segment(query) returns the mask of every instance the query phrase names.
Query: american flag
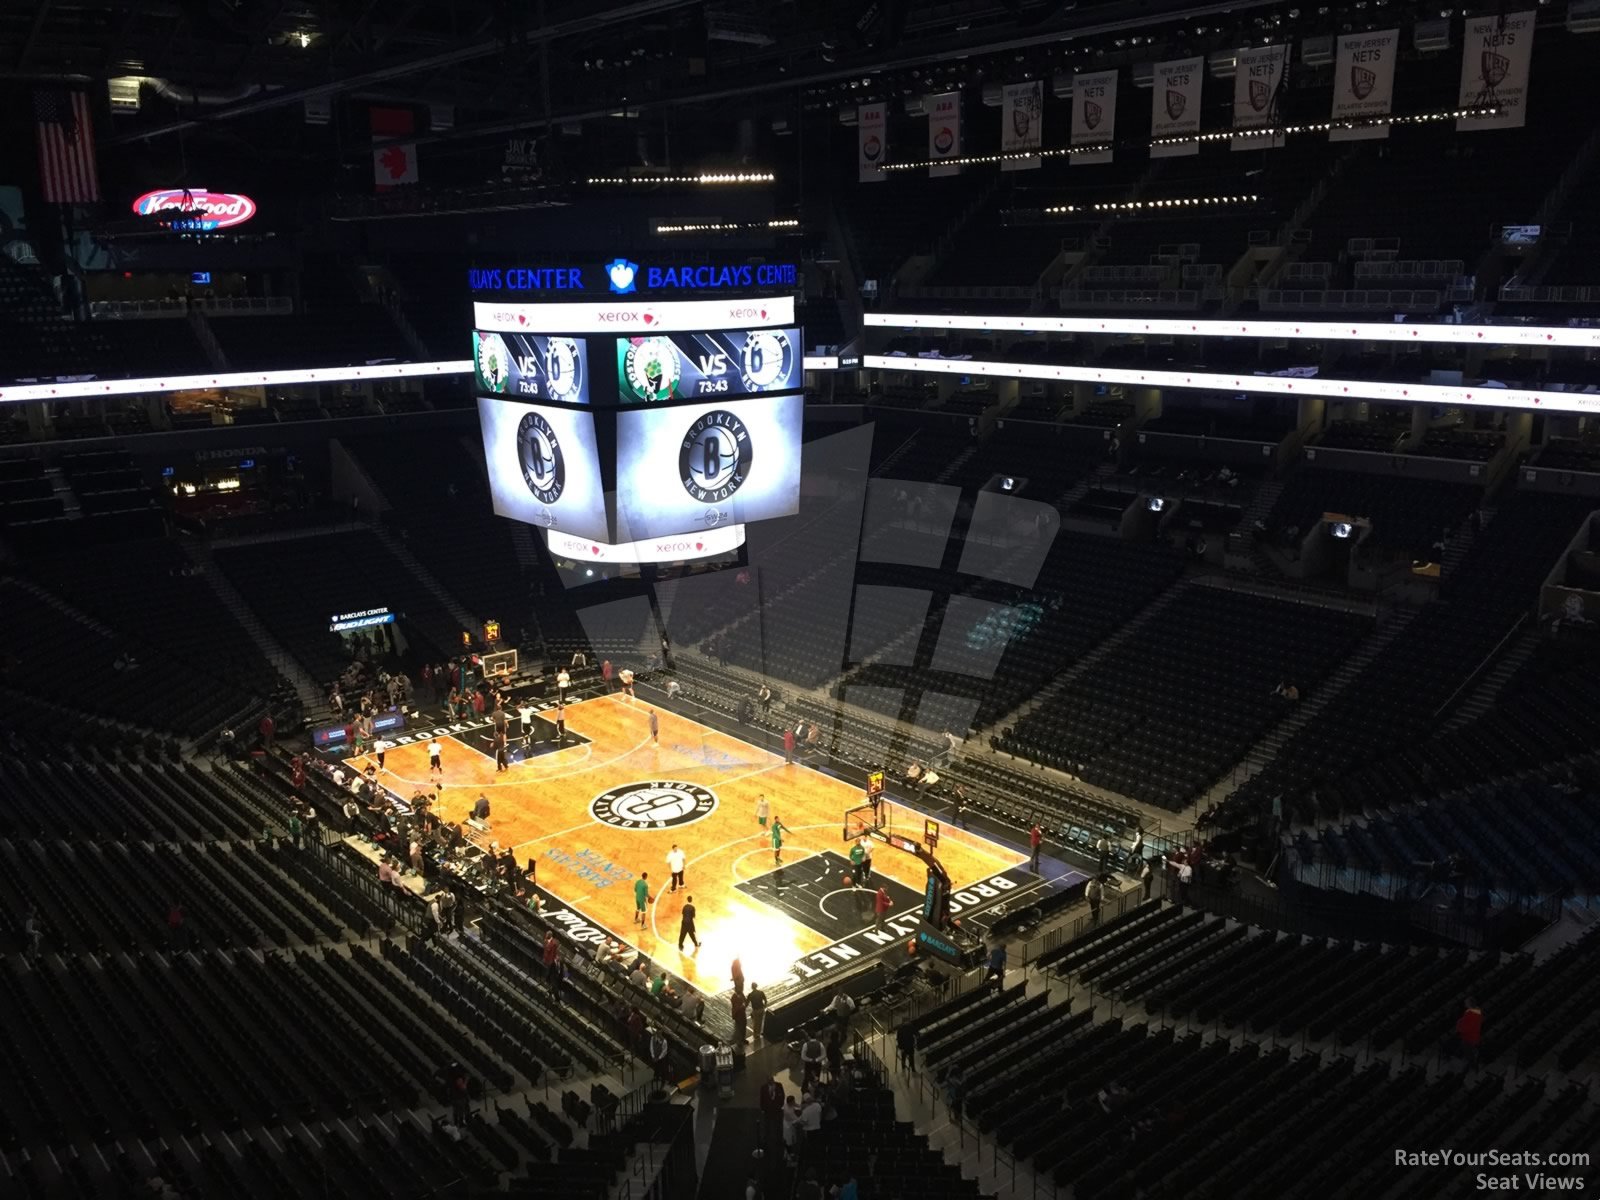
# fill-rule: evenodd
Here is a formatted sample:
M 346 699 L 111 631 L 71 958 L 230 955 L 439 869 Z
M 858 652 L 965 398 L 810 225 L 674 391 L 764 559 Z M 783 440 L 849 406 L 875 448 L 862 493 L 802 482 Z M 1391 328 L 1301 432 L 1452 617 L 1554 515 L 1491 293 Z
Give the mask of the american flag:
M 42 190 L 45 201 L 53 203 L 79 203 L 97 201 L 100 197 L 96 168 L 92 120 L 86 92 L 45 89 L 34 93 L 34 108 Z

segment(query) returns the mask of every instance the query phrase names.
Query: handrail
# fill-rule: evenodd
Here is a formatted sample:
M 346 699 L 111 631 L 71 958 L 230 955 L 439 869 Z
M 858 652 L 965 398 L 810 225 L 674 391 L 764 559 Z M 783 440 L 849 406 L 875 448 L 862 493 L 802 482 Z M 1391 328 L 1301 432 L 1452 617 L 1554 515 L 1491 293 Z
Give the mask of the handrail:
M 1476 665 L 1473 670 L 1462 682 L 1433 712 L 1430 719 L 1437 720 L 1477 678 L 1502 649 L 1521 629 L 1528 620 L 1531 614 L 1525 610 L 1513 625 Z

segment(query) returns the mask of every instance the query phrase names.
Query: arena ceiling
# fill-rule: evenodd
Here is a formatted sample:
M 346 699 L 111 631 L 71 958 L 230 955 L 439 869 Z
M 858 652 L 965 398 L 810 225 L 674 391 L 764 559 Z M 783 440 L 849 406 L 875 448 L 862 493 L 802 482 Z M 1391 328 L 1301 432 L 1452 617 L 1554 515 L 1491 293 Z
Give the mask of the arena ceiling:
M 856 102 L 872 91 L 896 93 L 964 77 L 1022 77 L 1120 57 L 1153 57 L 1169 48 L 1195 51 L 1275 35 L 1330 31 L 1359 18 L 1390 25 L 1439 11 L 1410 1 L 1301 6 L 1274 0 L 953 0 L 489 0 L 135 0 L 39 0 L 34 5 L 0 4 L 0 79 L 105 81 L 137 75 L 145 80 L 140 113 L 119 119 L 112 143 L 139 144 L 185 131 L 253 120 L 327 98 L 449 106 L 453 119 L 421 142 L 496 136 L 572 122 L 623 119 L 658 109 L 692 109 L 716 117 L 768 115 Z

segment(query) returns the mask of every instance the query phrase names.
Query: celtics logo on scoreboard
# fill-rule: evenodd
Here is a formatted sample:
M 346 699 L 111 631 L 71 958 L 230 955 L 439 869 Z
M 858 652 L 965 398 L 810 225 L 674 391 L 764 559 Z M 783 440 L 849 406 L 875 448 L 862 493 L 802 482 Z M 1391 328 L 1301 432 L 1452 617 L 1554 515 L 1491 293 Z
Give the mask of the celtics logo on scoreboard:
M 674 780 L 654 780 L 628 784 L 603 793 L 590 802 L 591 813 L 599 821 L 622 829 L 661 829 L 690 824 L 709 816 L 719 806 L 715 792 L 700 785 Z

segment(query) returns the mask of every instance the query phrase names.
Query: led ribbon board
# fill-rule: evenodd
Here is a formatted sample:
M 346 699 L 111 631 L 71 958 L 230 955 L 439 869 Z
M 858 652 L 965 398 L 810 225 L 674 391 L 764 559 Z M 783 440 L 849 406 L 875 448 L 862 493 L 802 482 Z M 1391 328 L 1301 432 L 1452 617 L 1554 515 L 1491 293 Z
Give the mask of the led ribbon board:
M 1600 393 L 1555 392 L 1467 385 L 1451 386 L 1404 382 L 1223 374 L 1198 371 L 1127 369 L 939 359 L 904 358 L 886 355 L 865 355 L 863 364 L 869 368 L 926 373 L 1166 387 L 1191 387 L 1243 392 L 1463 406 L 1539 409 L 1585 413 L 1600 412 Z
M 83 398 L 179 391 L 432 376 L 471 374 L 474 368 L 471 359 L 418 363 L 386 363 L 353 367 L 334 367 L 256 372 L 230 372 L 201 375 L 159 376 L 124 379 L 98 379 L 0 385 L 0 403 L 69 398 Z
M 538 334 L 575 334 L 609 333 L 635 335 L 726 329 L 788 327 L 796 325 L 794 297 L 784 296 L 759 299 L 723 300 L 686 300 L 657 302 L 641 299 L 618 303 L 596 301 L 517 304 L 475 302 L 474 308 L 475 329 L 487 331 Z
M 1246 337 L 1332 341 L 1366 341 L 1532 347 L 1536 346 L 1600 348 L 1600 328 L 1480 325 L 1372 323 L 1326 321 L 1205 320 L 1125 318 L 866 313 L 863 322 L 868 327 L 1006 332 L 1221 337 Z
M 616 544 L 589 541 L 552 530 L 546 530 L 546 544 L 551 552 L 574 560 L 608 564 L 662 563 L 700 559 L 734 551 L 745 542 L 745 525 L 734 525 L 683 535 Z

